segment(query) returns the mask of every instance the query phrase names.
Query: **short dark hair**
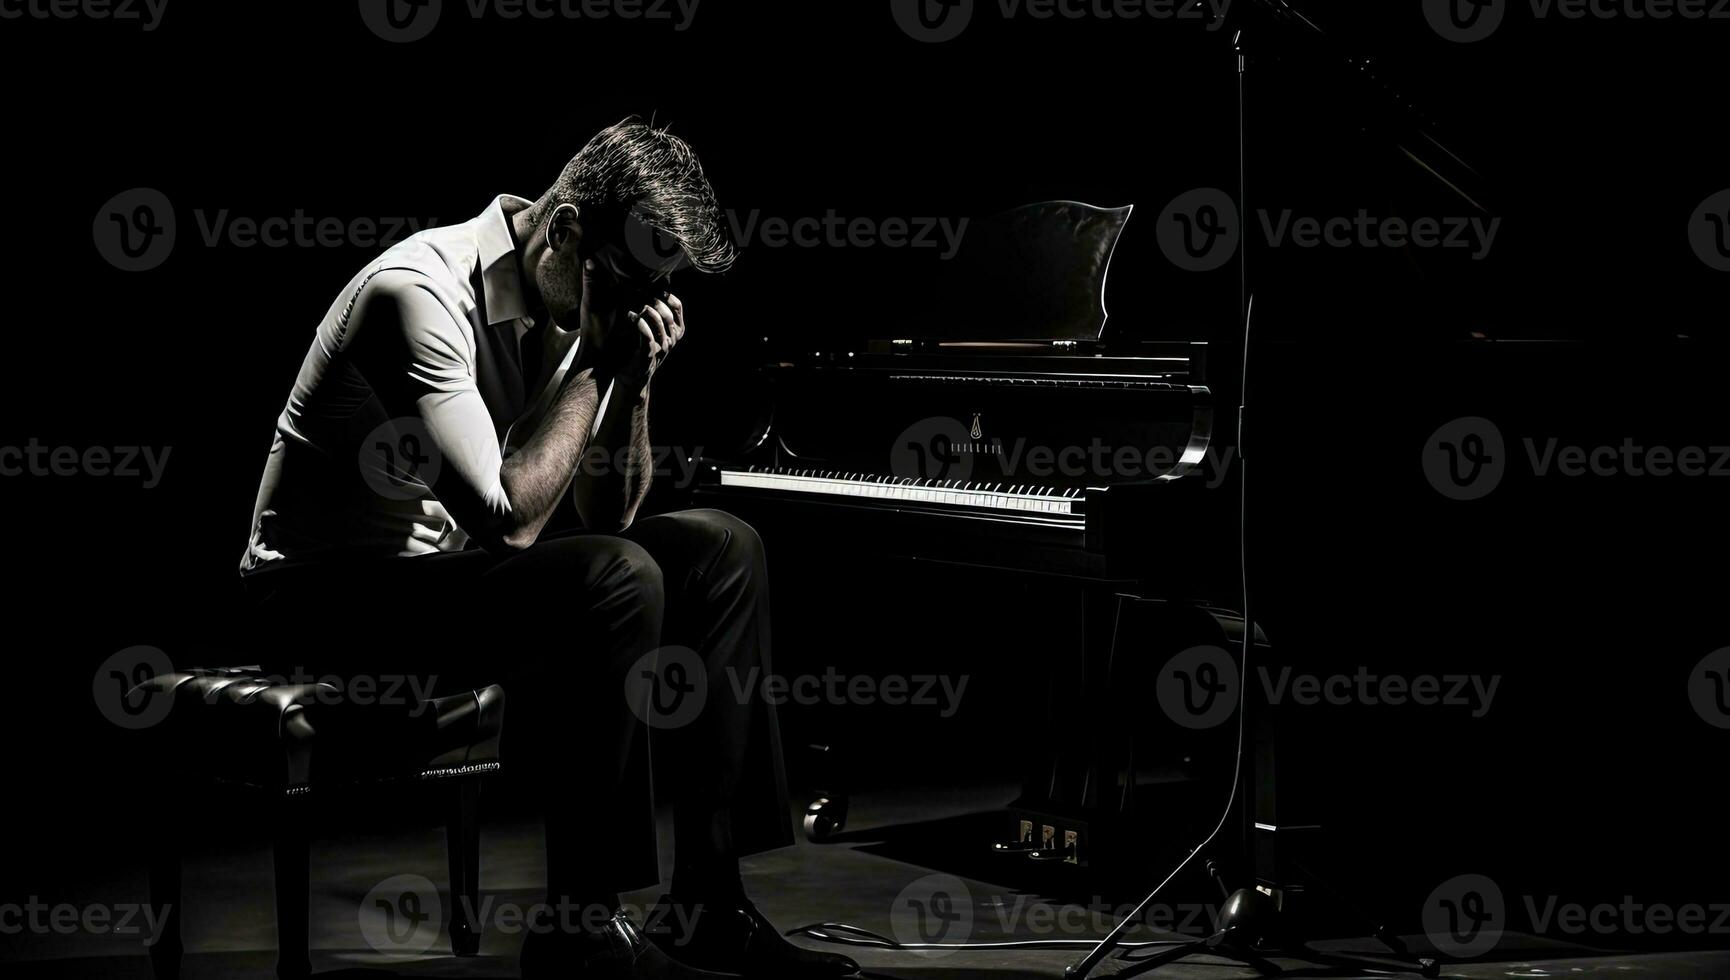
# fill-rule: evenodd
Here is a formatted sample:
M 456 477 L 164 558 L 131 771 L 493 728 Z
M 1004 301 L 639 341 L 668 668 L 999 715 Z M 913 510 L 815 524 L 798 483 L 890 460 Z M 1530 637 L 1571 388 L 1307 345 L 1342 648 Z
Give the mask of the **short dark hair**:
M 693 268 L 703 272 L 723 272 L 732 265 L 737 255 L 713 190 L 694 151 L 682 140 L 633 116 L 598 132 L 565 167 L 556 182 L 537 205 L 536 221 L 543 220 L 558 206 L 569 203 L 577 206 L 585 217 L 596 216 L 620 222 L 637 221 L 678 245 Z

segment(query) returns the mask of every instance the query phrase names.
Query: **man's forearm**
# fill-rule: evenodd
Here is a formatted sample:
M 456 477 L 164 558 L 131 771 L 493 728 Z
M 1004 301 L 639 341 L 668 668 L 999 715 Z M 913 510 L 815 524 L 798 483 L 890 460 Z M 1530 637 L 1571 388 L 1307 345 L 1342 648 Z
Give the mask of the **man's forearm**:
M 574 500 L 585 526 L 593 530 L 616 531 L 629 526 L 647 493 L 653 474 L 653 463 L 648 431 L 649 384 L 645 381 L 622 378 L 616 380 L 593 444 L 603 463 L 595 472 L 581 473 L 573 486 Z M 610 465 L 621 457 L 626 461 L 623 467 Z
M 599 388 L 593 367 L 576 373 L 563 387 L 527 443 L 505 460 L 499 472 L 505 493 L 512 507 L 512 528 L 505 537 L 506 546 L 524 549 L 534 542 L 568 489 L 588 444 L 599 402 Z

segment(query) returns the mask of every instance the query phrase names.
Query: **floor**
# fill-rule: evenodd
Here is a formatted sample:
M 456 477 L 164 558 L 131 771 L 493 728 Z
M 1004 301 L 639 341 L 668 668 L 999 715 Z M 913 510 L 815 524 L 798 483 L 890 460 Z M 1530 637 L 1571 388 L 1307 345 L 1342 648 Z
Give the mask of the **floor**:
M 901 860 L 881 846 L 898 825 L 963 816 L 981 809 L 981 791 L 924 790 L 866 794 L 856 801 L 845 842 L 818 845 L 808 843 L 749 859 L 744 874 L 763 912 L 784 929 L 822 920 L 846 921 L 881 934 L 906 935 L 912 923 L 890 916 L 907 895 L 927 899 L 964 889 L 972 902 L 952 902 L 950 909 L 972 908 L 971 940 L 1094 935 L 1112 920 L 1072 906 L 1067 914 L 974 874 L 933 879 L 931 869 Z M 418 874 L 439 883 L 444 877 L 444 840 L 435 826 L 404 833 L 349 834 L 315 841 L 313 893 L 314 969 L 323 976 L 514 978 L 522 932 L 511 916 L 540 898 L 540 834 L 527 818 L 494 819 L 484 830 L 483 887 L 489 925 L 478 958 L 455 959 L 441 940 L 422 954 L 380 953 L 368 940 L 382 924 L 364 913 L 373 886 L 398 874 Z M 215 848 L 187 866 L 186 979 L 273 977 L 274 939 L 268 876 L 269 857 L 261 848 Z M 1730 952 L 1606 956 L 1533 948 L 1530 957 L 1449 968 L 1445 976 L 1479 978 L 1617 975 L 1675 978 L 1730 976 Z M 873 949 L 848 949 L 872 977 L 1015 980 L 1058 977 L 1078 953 L 1064 950 L 962 951 L 938 954 Z M 137 937 L 79 934 L 13 936 L 6 945 L 9 977 L 150 977 Z M 1221 980 L 1257 974 L 1220 960 L 1198 957 L 1159 971 L 1159 976 Z M 84 902 L 139 902 L 145 897 L 141 876 L 131 874 L 89 886 Z M 1375 975 L 1335 972 L 1281 960 L 1297 976 Z M 648 907 L 657 890 L 625 895 L 627 906 Z M 1120 973 L 1124 965 L 1109 960 L 1098 975 Z M 1504 947 L 1523 948 L 1511 936 Z

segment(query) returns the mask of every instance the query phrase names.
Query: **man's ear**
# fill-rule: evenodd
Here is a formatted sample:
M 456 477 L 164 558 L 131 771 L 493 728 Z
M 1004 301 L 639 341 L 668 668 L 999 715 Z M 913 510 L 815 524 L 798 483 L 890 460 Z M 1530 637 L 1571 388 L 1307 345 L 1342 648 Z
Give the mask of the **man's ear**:
M 580 243 L 582 236 L 578 220 L 580 212 L 577 206 L 567 203 L 557 206 L 543 224 L 548 248 L 555 251 Z

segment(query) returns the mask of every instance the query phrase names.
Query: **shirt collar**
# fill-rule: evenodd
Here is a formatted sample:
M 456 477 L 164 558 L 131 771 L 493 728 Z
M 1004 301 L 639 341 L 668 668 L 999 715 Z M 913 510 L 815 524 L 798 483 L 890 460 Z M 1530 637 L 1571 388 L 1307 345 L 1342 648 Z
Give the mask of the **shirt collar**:
M 527 316 L 526 300 L 509 219 L 504 212 L 506 201 L 528 205 L 530 201 L 510 195 L 501 195 L 493 201 L 477 219 L 476 235 L 486 310 L 489 326 L 521 319 Z

